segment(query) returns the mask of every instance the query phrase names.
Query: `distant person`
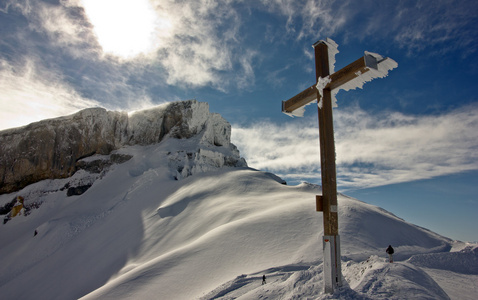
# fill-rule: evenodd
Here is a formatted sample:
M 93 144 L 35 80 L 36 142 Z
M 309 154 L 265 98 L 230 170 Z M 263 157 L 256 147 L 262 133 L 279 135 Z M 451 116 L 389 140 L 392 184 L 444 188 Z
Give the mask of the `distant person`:
M 262 285 L 266 284 L 266 277 L 267 276 L 263 275 L 262 280 Z
M 387 255 L 388 253 L 389 258 L 389 262 L 392 263 L 393 263 L 393 258 L 394 250 L 390 244 L 386 250 Z

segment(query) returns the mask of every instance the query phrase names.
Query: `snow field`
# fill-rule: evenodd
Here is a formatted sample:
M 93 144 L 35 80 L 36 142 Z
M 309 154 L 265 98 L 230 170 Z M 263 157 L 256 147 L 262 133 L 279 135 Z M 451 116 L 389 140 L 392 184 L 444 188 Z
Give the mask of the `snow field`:
M 179 180 L 174 179 L 178 166 L 185 165 L 167 155 L 178 150 L 196 154 L 198 142 L 170 139 L 156 145 L 122 148 L 119 153 L 132 155 L 133 159 L 115 166 L 81 196 L 66 197 L 65 191 L 53 191 L 44 195 L 44 204 L 27 217 L 15 218 L 0 228 L 0 256 L 2 260 L 0 275 L 1 299 L 201 299 L 222 298 L 257 299 L 267 297 L 277 299 L 413 299 L 449 299 L 432 278 L 445 278 L 434 271 L 424 272 L 417 264 L 436 260 L 432 255 L 441 255 L 452 264 L 461 258 L 450 251 L 454 242 L 427 230 L 410 224 L 382 209 L 345 196 L 339 195 L 339 218 L 345 286 L 333 295 L 322 295 L 322 215 L 315 211 L 315 195 L 320 194 L 320 187 L 305 183 L 298 186 L 286 186 L 274 175 L 246 168 L 232 168 L 223 166 Z M 384 263 L 385 249 L 391 243 L 396 251 L 397 264 Z M 446 264 L 427 264 L 427 270 L 447 270 Z M 38 187 L 61 184 L 44 180 Z M 261 286 L 262 273 L 267 275 L 267 285 Z M 471 251 L 469 262 L 473 265 L 476 252 Z M 2 195 L 0 200 L 9 199 L 13 195 Z M 463 268 L 454 271 L 464 276 Z M 39 235 L 32 236 L 36 228 Z M 455 295 L 456 290 L 446 289 Z M 220 147 L 219 151 L 230 151 Z

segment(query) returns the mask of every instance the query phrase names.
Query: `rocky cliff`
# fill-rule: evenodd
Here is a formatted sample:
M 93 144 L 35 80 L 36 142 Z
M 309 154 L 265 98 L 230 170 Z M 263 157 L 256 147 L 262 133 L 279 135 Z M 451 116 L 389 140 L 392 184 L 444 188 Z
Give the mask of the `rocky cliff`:
M 199 143 L 227 149 L 218 156 L 212 155 L 215 159 L 214 164 L 218 164 L 217 159 L 224 161 L 218 165 L 245 166 L 245 161 L 241 159 L 237 150 L 230 142 L 231 125 L 218 114 L 210 113 L 208 104 L 191 100 L 161 105 L 151 109 L 136 112 L 129 115 L 124 112 L 114 112 L 99 108 L 86 109 L 72 115 L 38 122 L 23 127 L 0 131 L 0 194 L 17 191 L 30 184 L 46 179 L 68 178 L 80 169 L 92 167 L 82 159 L 96 155 L 109 155 L 113 150 L 132 145 L 149 145 L 159 143 L 166 137 L 178 139 L 187 139 L 197 136 Z M 205 155 L 211 157 L 210 150 L 202 149 L 203 155 L 188 155 L 203 160 Z M 190 166 L 182 176 L 191 174 L 195 166 Z M 113 162 L 118 161 L 118 157 L 114 157 Z M 121 157 L 119 163 L 126 158 Z

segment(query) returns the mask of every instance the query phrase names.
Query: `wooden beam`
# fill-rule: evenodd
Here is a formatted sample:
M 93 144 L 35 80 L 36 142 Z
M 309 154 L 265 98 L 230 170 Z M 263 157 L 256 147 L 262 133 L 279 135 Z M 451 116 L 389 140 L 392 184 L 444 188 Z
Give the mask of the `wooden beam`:
M 316 85 L 313 85 L 288 100 L 283 102 L 282 112 L 286 113 L 290 113 L 301 107 L 306 105 L 311 102 L 315 100 L 317 96 L 317 90 L 315 86 Z
M 337 190 L 336 179 L 335 146 L 334 140 L 333 119 L 331 92 L 331 88 L 327 88 L 322 91 L 322 107 L 318 105 L 319 138 L 320 146 L 321 166 L 322 188 L 322 196 L 321 198 L 323 215 L 324 239 L 323 249 L 324 253 L 324 291 L 327 293 L 333 293 L 336 287 L 342 286 L 340 242 L 338 227 Z M 319 43 L 314 46 L 316 70 L 316 78 L 326 78 L 329 74 L 328 46 L 324 43 Z M 317 90 L 317 100 L 321 97 L 320 93 Z
M 332 90 L 338 88 L 348 82 L 354 79 L 360 75 L 370 70 L 370 68 L 376 68 L 376 62 L 373 57 L 363 56 L 355 61 L 336 72 L 330 75 L 331 81 L 324 89 Z M 283 102 L 282 108 L 282 112 L 291 113 L 297 109 L 303 106 L 308 104 L 317 98 L 317 91 L 315 83 L 295 96 Z
M 319 134 L 321 165 L 322 189 L 323 212 L 324 224 L 324 235 L 331 236 L 338 236 L 337 196 L 335 150 L 331 93 L 331 89 L 323 89 L 323 103 L 322 108 L 318 107 Z M 318 44 L 315 48 L 316 78 L 326 77 L 329 73 L 328 49 L 326 44 Z M 321 96 L 317 91 L 317 97 Z
M 366 72 L 369 71 L 369 66 L 367 66 L 365 56 L 360 58 L 331 75 L 330 74 L 331 82 L 324 88 L 332 90 L 337 88 Z

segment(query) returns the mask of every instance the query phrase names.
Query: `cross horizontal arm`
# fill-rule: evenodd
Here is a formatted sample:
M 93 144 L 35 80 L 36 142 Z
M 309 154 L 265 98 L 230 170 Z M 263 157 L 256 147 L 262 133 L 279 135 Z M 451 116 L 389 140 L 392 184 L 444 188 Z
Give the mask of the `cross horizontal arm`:
M 350 81 L 373 68 L 377 69 L 377 63 L 375 59 L 366 55 L 360 58 L 336 72 L 329 76 L 331 80 L 324 89 L 332 90 L 337 88 Z M 282 108 L 282 112 L 290 113 L 303 106 L 308 104 L 317 98 L 317 92 L 316 85 L 314 84 L 290 99 L 286 101 L 283 101 Z
M 282 112 L 286 113 L 290 113 L 303 106 L 306 105 L 311 102 L 317 98 L 317 90 L 315 84 L 314 84 L 290 99 L 282 102 Z

